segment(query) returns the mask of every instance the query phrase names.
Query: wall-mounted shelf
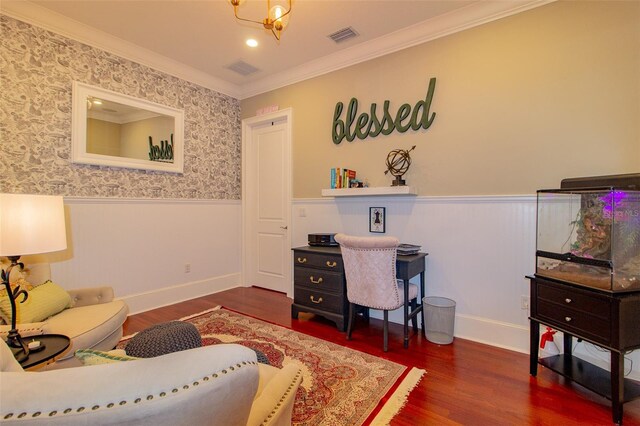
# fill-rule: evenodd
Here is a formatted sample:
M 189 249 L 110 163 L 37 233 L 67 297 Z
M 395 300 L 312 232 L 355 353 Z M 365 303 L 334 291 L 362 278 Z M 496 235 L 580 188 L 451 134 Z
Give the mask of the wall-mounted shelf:
M 342 197 L 349 196 L 347 197 L 362 196 L 393 196 L 397 195 L 412 196 L 417 196 L 418 192 L 416 187 L 406 186 L 396 186 L 394 187 L 391 186 L 387 187 L 378 187 L 356 188 L 326 189 L 322 189 L 322 197 Z

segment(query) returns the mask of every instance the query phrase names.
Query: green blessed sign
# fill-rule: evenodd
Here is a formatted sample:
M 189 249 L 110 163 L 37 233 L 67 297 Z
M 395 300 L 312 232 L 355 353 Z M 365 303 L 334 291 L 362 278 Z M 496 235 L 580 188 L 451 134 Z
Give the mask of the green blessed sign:
M 351 143 L 355 138 L 364 139 L 368 137 L 375 137 L 380 134 L 388 135 L 395 130 L 402 134 L 410 128 L 415 131 L 421 128 L 428 129 L 434 120 L 436 113 L 429 113 L 436 85 L 436 78 L 431 78 L 425 100 L 419 100 L 413 107 L 407 103 L 400 106 L 396 113 L 394 118 L 389 110 L 390 101 L 385 99 L 382 111 L 382 118 L 378 118 L 377 111 L 377 104 L 372 102 L 369 113 L 363 112 L 358 116 L 358 102 L 357 98 L 352 98 L 347 107 L 344 120 L 341 117 L 345 107 L 341 101 L 336 104 L 333 123 L 332 135 L 334 144 L 340 144 L 344 138 Z

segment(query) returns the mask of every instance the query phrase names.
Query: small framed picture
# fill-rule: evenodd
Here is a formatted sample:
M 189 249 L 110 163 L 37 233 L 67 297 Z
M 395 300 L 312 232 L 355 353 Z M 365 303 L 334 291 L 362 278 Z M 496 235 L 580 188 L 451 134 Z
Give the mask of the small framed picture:
M 385 207 L 370 207 L 369 230 L 369 232 L 376 233 L 385 233 Z

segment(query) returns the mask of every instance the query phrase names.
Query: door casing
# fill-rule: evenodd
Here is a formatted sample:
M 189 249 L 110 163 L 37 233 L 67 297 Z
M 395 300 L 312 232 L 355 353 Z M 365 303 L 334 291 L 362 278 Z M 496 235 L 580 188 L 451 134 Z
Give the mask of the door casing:
M 255 192 L 249 181 L 246 177 L 252 164 L 250 165 L 249 150 L 254 148 L 252 137 L 254 129 L 271 123 L 286 123 L 286 129 L 288 145 L 282 164 L 286 164 L 289 172 L 289 184 L 283 193 L 287 200 L 287 206 L 289 219 L 285 248 L 290 253 L 293 228 L 292 227 L 292 148 L 292 120 L 293 116 L 291 107 L 270 113 L 249 118 L 242 120 L 242 237 L 242 282 L 244 286 L 249 286 L 248 278 L 250 269 L 250 262 L 255 261 L 250 258 L 249 245 L 252 241 L 251 214 L 248 210 L 249 201 L 247 197 L 254 196 Z M 288 297 L 293 297 L 292 273 L 292 266 L 289 261 L 287 272 L 289 278 L 286 287 L 286 293 Z M 288 253 L 282 253 L 285 257 L 291 255 Z

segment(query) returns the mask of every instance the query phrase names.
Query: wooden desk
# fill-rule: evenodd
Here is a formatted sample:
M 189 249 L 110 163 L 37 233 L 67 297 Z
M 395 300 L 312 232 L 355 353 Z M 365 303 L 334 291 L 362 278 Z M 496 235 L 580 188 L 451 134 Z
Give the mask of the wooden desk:
M 292 318 L 297 318 L 299 312 L 310 312 L 324 317 L 336 323 L 339 330 L 345 331 L 348 320 L 348 302 L 346 294 L 346 281 L 340 247 L 305 246 L 292 249 L 294 256 L 294 302 L 292 306 Z M 404 348 L 408 347 L 409 333 L 408 321 L 412 320 L 415 327 L 417 324 L 417 316 L 423 312 L 422 298 L 425 294 L 425 259 L 428 253 L 420 253 L 409 256 L 397 256 L 396 267 L 396 276 L 404 282 L 404 297 L 408 299 L 409 285 L 409 280 L 420 274 L 420 292 L 417 305 L 412 311 L 405 303 L 404 310 L 405 325 L 404 330 Z M 425 330 L 423 325 L 423 335 Z

